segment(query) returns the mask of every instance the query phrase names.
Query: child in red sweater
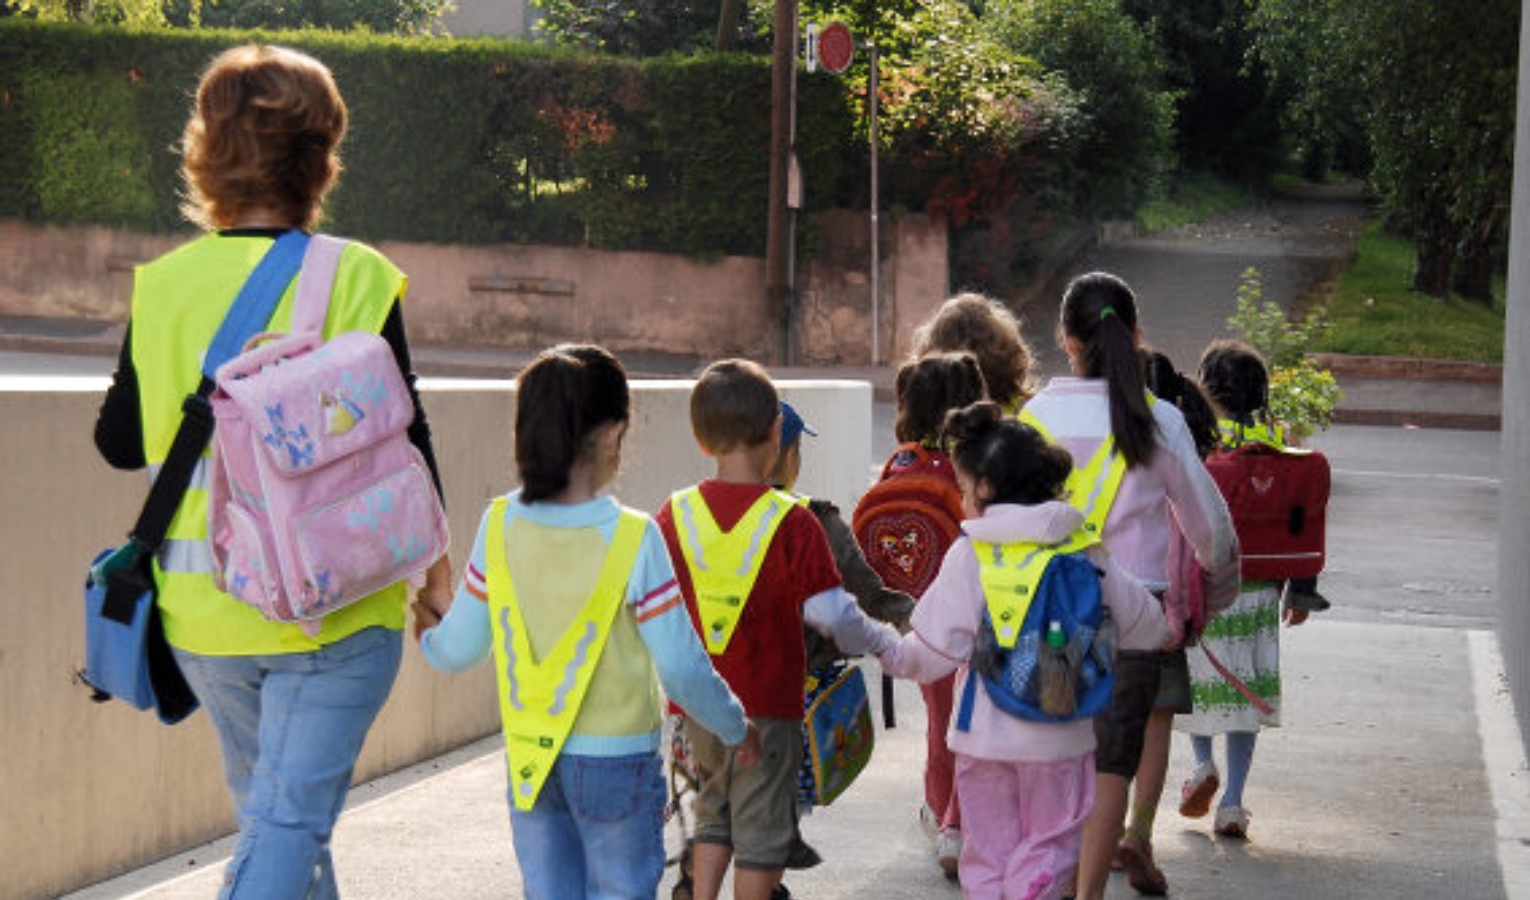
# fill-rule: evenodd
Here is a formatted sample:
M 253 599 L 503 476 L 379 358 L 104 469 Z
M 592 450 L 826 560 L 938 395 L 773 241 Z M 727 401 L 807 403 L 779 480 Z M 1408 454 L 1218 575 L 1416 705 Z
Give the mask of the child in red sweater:
M 805 657 L 803 623 L 833 639 L 847 654 L 877 653 L 898 641 L 895 629 L 867 618 L 843 588 L 824 531 L 811 512 L 790 495 L 772 489 L 765 481 L 779 451 L 781 420 L 778 395 L 762 367 L 745 360 L 725 360 L 708 367 L 693 390 L 690 407 L 693 430 L 702 450 L 716 462 L 717 476 L 675 494 L 654 516 L 669 547 L 689 612 L 716 666 L 761 732 L 764 753 L 759 765 L 748 770 L 735 764 L 727 747 L 692 721 L 686 726 L 700 787 L 695 807 L 694 886 L 696 900 L 714 900 L 731 860 L 735 865 L 734 893 L 736 900 L 766 900 L 779 882 L 795 838 L 796 779 L 801 760 Z

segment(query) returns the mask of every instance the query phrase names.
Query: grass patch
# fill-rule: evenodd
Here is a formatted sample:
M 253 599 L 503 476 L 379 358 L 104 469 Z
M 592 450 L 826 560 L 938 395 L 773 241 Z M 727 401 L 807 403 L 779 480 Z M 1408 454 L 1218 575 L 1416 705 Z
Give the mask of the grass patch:
M 1442 301 L 1414 291 L 1410 288 L 1414 262 L 1414 248 L 1410 241 L 1385 233 L 1379 223 L 1372 223 L 1363 231 L 1358 243 L 1356 259 L 1338 281 L 1328 302 L 1328 315 L 1333 327 L 1315 350 L 1360 355 L 1400 356 L 1498 363 L 1502 362 L 1504 334 L 1504 279 L 1495 279 L 1493 307 L 1453 297 Z
M 1135 217 L 1139 229 L 1145 233 L 1156 232 L 1203 220 L 1223 212 L 1249 204 L 1255 199 L 1250 190 L 1207 174 L 1188 175 L 1176 183 L 1167 197 L 1151 199 L 1140 208 Z

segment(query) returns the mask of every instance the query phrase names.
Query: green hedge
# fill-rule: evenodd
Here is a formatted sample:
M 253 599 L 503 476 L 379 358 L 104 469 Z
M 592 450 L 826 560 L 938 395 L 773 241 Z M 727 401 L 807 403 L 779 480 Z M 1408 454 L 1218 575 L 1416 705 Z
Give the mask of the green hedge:
M 551 243 L 703 254 L 764 252 L 766 222 L 770 92 L 769 60 L 745 56 L 671 57 L 637 61 L 579 55 L 518 41 L 413 39 L 315 32 L 271 34 L 207 31 L 138 31 L 0 19 L 0 214 L 52 223 L 100 223 L 158 232 L 181 229 L 179 159 L 175 150 L 200 72 L 220 49 L 255 38 L 308 50 L 332 68 L 352 113 L 352 129 L 342 150 L 346 169 L 328 208 L 328 228 L 366 238 L 465 243 Z M 832 76 L 800 76 L 798 150 L 806 176 L 809 211 L 841 204 L 850 196 L 856 161 L 845 89 Z

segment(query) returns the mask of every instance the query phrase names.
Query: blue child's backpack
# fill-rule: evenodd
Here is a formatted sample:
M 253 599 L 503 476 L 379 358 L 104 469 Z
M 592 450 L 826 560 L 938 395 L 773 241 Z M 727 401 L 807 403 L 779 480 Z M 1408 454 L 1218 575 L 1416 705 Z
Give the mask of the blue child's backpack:
M 957 713 L 957 728 L 964 731 L 969 728 L 976 683 L 981 680 L 992 702 L 1007 713 L 1029 721 L 1057 723 L 1089 718 L 1108 707 L 1114 683 L 1114 629 L 1100 591 L 1101 573 L 1082 552 L 1063 552 L 1058 548 L 1026 543 L 997 544 L 974 541 L 987 603 L 970 663 L 970 672 Z

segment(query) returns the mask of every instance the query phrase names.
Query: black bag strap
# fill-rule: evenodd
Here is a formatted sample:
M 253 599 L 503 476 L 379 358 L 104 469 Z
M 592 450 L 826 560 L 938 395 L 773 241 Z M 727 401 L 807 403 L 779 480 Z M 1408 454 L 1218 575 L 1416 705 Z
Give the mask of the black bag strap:
M 162 546 L 171 522 L 192 479 L 194 470 L 213 433 L 214 419 L 209 399 L 218 367 L 240 352 L 249 339 L 266 327 L 285 290 L 299 270 L 310 239 L 306 233 L 294 230 L 281 233 L 253 270 L 221 324 L 205 356 L 199 388 L 183 402 L 183 418 L 167 456 L 153 483 L 129 538 L 135 549 L 133 561 L 110 574 L 102 615 L 120 622 L 130 622 L 137 599 L 153 583 L 147 560 Z
M 266 327 L 285 290 L 299 269 L 310 238 L 306 233 L 293 230 L 279 236 L 251 273 L 224 319 L 205 356 L 199 388 L 182 403 L 183 419 L 169 451 L 130 536 L 146 553 L 158 551 L 200 458 L 212 435 L 214 420 L 209 399 L 218 367 L 239 353 L 250 338 Z

